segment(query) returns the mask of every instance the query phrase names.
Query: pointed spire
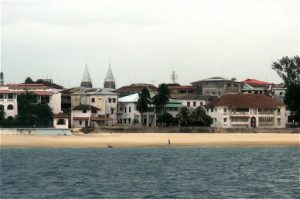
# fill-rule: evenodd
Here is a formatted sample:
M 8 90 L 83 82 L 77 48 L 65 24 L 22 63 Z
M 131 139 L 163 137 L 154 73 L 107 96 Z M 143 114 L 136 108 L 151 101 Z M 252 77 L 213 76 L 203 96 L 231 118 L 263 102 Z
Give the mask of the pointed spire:
M 110 57 L 109 60 L 109 66 L 106 77 L 104 81 L 104 88 L 108 88 L 115 89 L 115 82 L 112 71 L 110 61 Z
M 0 86 L 4 86 L 4 74 L 2 70 L 2 66 L 1 64 L 0 77 Z
M 88 69 L 87 64 L 86 62 L 86 65 L 84 73 L 81 84 L 81 87 L 92 88 L 92 83 Z

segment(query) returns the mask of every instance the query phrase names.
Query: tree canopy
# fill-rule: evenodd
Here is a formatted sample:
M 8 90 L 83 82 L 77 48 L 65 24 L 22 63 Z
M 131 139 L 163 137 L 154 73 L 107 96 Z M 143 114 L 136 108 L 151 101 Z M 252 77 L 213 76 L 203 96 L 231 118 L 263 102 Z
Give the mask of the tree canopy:
M 33 83 L 35 82 L 29 77 L 26 78 L 24 83 L 28 84 Z
M 158 94 L 154 96 L 153 100 L 153 104 L 154 103 L 156 107 L 162 108 L 169 102 L 170 92 L 168 88 L 167 84 L 161 84 L 158 89 Z
M 272 63 L 272 67 L 283 80 L 287 88 L 286 94 L 284 100 L 285 104 L 286 104 L 288 109 L 291 111 L 291 115 L 293 120 L 298 121 L 298 125 L 300 125 L 300 58 L 299 56 L 289 57 L 286 56 L 276 62 Z

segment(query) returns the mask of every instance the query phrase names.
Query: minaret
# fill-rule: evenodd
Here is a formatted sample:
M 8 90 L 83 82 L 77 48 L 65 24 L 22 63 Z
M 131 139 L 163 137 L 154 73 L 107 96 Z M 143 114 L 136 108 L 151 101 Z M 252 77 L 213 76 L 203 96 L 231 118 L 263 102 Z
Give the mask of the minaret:
M 0 86 L 4 86 L 4 72 L 3 74 L 2 69 L 1 67 L 0 76 Z
M 111 68 L 110 63 L 110 58 L 109 61 L 109 66 L 108 71 L 106 77 L 104 81 L 104 88 L 106 88 L 115 89 L 116 87 L 115 82 Z
M 90 88 L 92 88 L 92 83 L 88 69 L 87 64 L 86 65 L 85 70 L 81 83 L 81 87 Z

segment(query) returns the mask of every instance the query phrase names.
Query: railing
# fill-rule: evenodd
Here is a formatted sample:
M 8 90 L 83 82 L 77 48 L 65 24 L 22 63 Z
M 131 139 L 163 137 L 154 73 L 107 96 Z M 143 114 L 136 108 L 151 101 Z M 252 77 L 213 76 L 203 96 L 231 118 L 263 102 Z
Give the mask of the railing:
M 257 113 L 260 115 L 272 115 L 275 113 L 272 111 L 262 111 Z
M 248 112 L 231 112 L 231 115 L 248 115 L 250 113 Z

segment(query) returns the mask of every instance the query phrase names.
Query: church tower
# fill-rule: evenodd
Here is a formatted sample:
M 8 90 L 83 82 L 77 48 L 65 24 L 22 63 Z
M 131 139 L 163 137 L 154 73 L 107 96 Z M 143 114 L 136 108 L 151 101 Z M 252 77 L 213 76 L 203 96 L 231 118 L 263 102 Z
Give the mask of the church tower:
M 104 88 L 106 88 L 115 89 L 116 87 L 115 82 L 111 68 L 110 64 L 110 60 L 109 62 L 109 66 L 108 71 L 106 77 L 104 81 Z
M 81 87 L 90 88 L 92 88 L 92 83 L 88 69 L 87 64 L 86 65 L 85 70 L 81 83 Z
M 4 86 L 4 74 L 1 69 L 0 76 L 0 86 Z

